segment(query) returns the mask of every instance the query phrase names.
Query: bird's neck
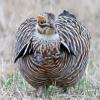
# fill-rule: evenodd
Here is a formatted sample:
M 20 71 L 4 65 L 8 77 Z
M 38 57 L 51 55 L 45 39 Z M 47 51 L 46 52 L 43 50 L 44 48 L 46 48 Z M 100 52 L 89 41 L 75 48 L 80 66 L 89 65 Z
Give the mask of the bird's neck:
M 38 27 L 37 25 L 34 33 L 34 36 L 38 38 L 38 40 L 46 41 L 46 42 L 50 41 L 54 41 L 59 40 L 59 35 L 53 31 L 52 32 L 51 30 L 52 34 L 43 34 L 39 33 L 38 29 L 40 28 Z

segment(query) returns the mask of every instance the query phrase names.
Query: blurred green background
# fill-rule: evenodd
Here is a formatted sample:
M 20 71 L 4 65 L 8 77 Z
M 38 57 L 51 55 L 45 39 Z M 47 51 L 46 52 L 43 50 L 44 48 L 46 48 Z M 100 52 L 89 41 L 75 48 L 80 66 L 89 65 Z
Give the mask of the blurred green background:
M 88 65 L 86 72 L 85 78 L 91 82 L 95 87 L 100 89 L 100 0 L 0 0 L 0 78 L 6 80 L 8 77 L 8 75 L 11 75 L 15 73 L 15 64 L 13 63 L 14 57 L 14 49 L 15 37 L 16 31 L 19 26 L 27 17 L 36 16 L 41 13 L 46 11 L 55 13 L 56 16 L 61 13 L 64 9 L 67 10 L 76 15 L 79 20 L 86 26 L 89 31 L 91 35 L 91 42 L 90 57 Z M 99 94 L 100 92 L 100 91 L 98 92 Z

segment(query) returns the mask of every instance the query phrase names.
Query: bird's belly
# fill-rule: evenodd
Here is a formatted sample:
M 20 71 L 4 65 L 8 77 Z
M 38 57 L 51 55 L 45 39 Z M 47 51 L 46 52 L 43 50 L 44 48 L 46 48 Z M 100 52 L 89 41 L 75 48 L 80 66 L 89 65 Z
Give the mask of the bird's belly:
M 58 77 L 59 73 L 60 68 L 59 70 L 59 65 L 62 59 L 62 54 L 58 52 L 54 54 L 53 55 L 50 51 L 49 54 L 47 54 L 43 55 L 43 53 L 39 53 L 39 52 L 34 56 L 33 60 L 34 58 L 34 63 L 35 61 L 38 67 L 38 69 L 43 69 L 39 71 L 42 71 L 39 73 L 43 73 L 45 77 L 49 78 L 50 79 Z
M 53 69 L 51 68 L 54 68 L 58 66 L 58 64 L 57 64 L 60 60 L 61 59 L 60 55 L 56 55 L 56 56 L 53 55 L 50 57 L 51 56 L 47 57 L 43 57 L 40 55 L 39 55 L 34 59 L 36 63 L 38 63 L 41 67 L 43 69 L 46 71 L 48 70 L 49 71 Z
M 62 53 L 48 56 L 44 57 L 43 54 L 39 53 L 38 54 L 34 56 L 35 55 L 31 55 L 27 57 L 26 58 L 28 59 L 24 59 L 25 66 L 20 68 L 25 71 L 22 71 L 23 75 L 26 79 L 27 80 L 28 80 L 27 77 L 30 79 L 29 82 L 31 84 L 34 86 L 38 84 L 40 85 L 41 84 L 50 84 L 48 83 L 52 84 L 52 82 L 55 83 L 55 81 L 58 86 L 64 85 L 66 86 L 70 84 L 70 85 L 75 83 L 78 79 L 80 75 L 81 78 L 82 74 L 81 76 L 79 72 L 79 70 L 81 71 L 81 69 L 72 71 L 72 67 L 65 65 L 67 64 L 67 60 L 69 60 L 64 57 L 66 57 L 65 52 L 63 55 Z M 71 65 L 75 65 L 73 64 L 70 62 Z M 26 68 L 27 70 L 24 69 Z M 70 58 L 69 59 L 70 61 Z

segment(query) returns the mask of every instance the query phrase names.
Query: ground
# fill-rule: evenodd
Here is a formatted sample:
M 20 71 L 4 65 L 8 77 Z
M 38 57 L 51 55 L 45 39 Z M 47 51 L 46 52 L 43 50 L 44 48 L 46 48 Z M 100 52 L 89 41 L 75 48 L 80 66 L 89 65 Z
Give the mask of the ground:
M 0 0 L 0 100 L 100 100 L 100 50 L 100 1 L 98 0 L 94 0 L 96 1 L 90 0 L 36 0 L 9 0 Z M 54 86 L 50 86 L 49 89 L 44 92 L 42 98 L 35 98 L 34 93 L 34 89 L 24 80 L 20 74 L 19 70 L 17 69 L 15 64 L 13 63 L 14 57 L 14 47 L 16 31 L 21 22 L 25 20 L 28 17 L 37 15 L 44 11 L 49 11 L 53 12 L 57 15 L 64 10 L 65 9 L 75 14 L 78 19 L 86 26 L 89 31 L 91 35 L 91 46 L 89 55 L 89 59 L 85 74 L 84 75 L 82 79 L 74 86 L 76 87 L 71 87 L 68 91 L 68 93 L 63 93 L 61 90 Z

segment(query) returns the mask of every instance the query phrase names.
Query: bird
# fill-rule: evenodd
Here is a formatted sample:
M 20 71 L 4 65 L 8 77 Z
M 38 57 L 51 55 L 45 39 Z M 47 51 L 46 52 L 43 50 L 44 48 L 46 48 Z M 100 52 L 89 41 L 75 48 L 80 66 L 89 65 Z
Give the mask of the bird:
M 56 85 L 57 87 L 66 88 L 73 86 L 81 79 L 85 72 L 89 57 L 90 43 L 90 34 L 85 26 L 80 22 L 76 16 L 68 11 L 64 10 L 60 14 L 56 15 L 54 13 L 48 12 L 44 12 L 34 17 L 27 18 L 24 22 L 22 22 L 18 29 L 16 33 L 16 37 L 15 42 L 16 40 L 15 47 L 15 58 L 14 62 L 17 63 L 17 66 L 20 72 L 24 78 L 30 85 L 34 87 L 39 95 L 41 95 L 44 89 L 49 87 L 51 85 Z

